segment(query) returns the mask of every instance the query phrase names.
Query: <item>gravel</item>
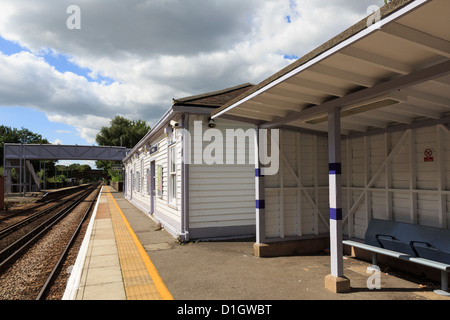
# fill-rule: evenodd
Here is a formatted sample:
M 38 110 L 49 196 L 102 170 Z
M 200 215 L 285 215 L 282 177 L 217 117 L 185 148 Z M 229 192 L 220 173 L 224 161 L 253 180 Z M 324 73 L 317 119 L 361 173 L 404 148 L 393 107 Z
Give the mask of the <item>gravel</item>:
M 0 300 L 35 300 L 41 288 L 79 224 L 80 221 L 90 204 L 88 200 L 94 199 L 96 193 L 94 192 L 69 215 L 52 228 L 42 239 L 31 248 L 9 268 L 0 274 Z M 44 298 L 48 300 L 60 300 L 63 295 L 67 281 L 70 275 L 67 271 L 74 264 L 86 230 L 89 220 L 88 218 L 83 225 L 73 247 L 69 252 L 59 273 L 58 277 Z

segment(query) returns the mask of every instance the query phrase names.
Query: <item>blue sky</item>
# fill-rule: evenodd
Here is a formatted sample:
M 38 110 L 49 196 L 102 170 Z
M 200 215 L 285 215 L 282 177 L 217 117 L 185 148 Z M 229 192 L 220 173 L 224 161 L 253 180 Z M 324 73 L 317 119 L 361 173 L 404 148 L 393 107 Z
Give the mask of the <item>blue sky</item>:
M 34 109 L 21 106 L 0 106 L 0 124 L 19 129 L 23 127 L 28 129 L 35 133 L 40 134 L 51 143 L 58 142 L 69 145 L 75 145 L 73 144 L 84 145 L 89 144 L 86 140 L 79 136 L 75 127 L 61 123 L 53 122 L 49 120 L 45 113 Z M 65 55 L 55 53 L 50 49 L 39 54 L 50 66 L 52 66 L 61 73 L 70 72 L 84 77 L 90 82 L 94 82 L 110 84 L 115 81 L 111 78 L 99 76 L 94 80 L 90 75 L 91 70 L 86 68 L 82 68 L 71 62 L 69 57 Z M 31 51 L 11 41 L 6 40 L 0 36 L 0 52 L 9 56 L 25 51 L 29 52 Z
M 30 108 L 18 107 L 0 107 L 0 121 L 2 125 L 20 129 L 22 128 L 26 128 L 35 133 L 40 134 L 51 143 L 61 141 L 65 144 L 85 144 L 87 143 L 75 135 L 77 131 L 76 128 L 60 123 L 50 122 L 44 113 Z
M 76 128 L 66 124 L 50 121 L 45 113 L 34 109 L 20 106 L 0 106 L 0 124 L 14 128 L 26 128 L 35 133 L 40 134 L 51 143 L 59 143 L 69 145 L 88 145 L 89 143 L 79 135 Z M 70 72 L 84 77 L 91 82 L 104 82 L 108 84 L 113 83 L 112 79 L 105 77 L 99 77 L 93 80 L 88 73 L 92 72 L 86 68 L 81 68 L 70 61 L 67 56 L 60 54 L 56 54 L 50 50 L 41 54 L 45 61 L 61 73 Z M 15 43 L 0 37 L 0 52 L 8 56 L 25 51 L 29 52 L 31 51 Z M 75 161 L 76 163 L 87 164 L 95 169 L 95 162 L 91 161 Z M 58 163 L 68 165 L 74 161 L 61 161 Z
M 60 141 L 68 145 L 87 145 L 86 141 L 78 136 L 76 128 L 60 123 L 50 122 L 47 117 L 43 112 L 37 111 L 30 108 L 16 107 L 0 107 L 0 124 L 19 129 L 26 128 L 35 133 L 40 134 L 51 143 L 56 143 Z M 83 161 L 59 161 L 59 164 L 68 165 L 72 163 L 87 164 L 91 166 L 91 168 L 96 168 L 94 161 Z

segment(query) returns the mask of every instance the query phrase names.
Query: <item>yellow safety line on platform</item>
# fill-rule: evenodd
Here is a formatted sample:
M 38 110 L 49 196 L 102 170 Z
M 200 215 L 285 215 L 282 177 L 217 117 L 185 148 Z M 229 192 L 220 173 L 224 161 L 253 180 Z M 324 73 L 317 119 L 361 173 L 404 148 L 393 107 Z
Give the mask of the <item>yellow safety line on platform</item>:
M 171 294 L 164 283 L 157 270 L 147 253 L 134 232 L 125 216 L 112 195 L 108 187 L 105 187 L 108 193 L 119 212 L 126 227 L 136 247 L 137 248 L 144 263 L 147 271 L 152 280 L 154 285 L 159 293 L 162 300 L 174 300 Z

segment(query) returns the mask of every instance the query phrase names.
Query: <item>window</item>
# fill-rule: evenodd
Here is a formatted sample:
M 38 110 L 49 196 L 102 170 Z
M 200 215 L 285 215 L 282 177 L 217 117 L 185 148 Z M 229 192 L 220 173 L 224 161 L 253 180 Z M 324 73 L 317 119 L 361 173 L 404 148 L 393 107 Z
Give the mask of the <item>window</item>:
M 136 191 L 139 192 L 140 192 L 141 188 L 140 178 L 141 176 L 139 171 L 137 172 L 136 173 Z
M 161 199 L 163 196 L 163 167 L 160 165 L 158 165 L 157 168 L 157 185 L 158 195 Z
M 151 184 L 150 169 L 146 169 L 146 178 L 147 190 L 147 194 L 150 195 L 151 193 Z
M 144 189 L 145 184 L 144 183 L 145 176 L 144 175 L 144 165 L 143 160 L 141 160 L 140 165 L 140 171 L 141 175 L 140 178 L 140 189 L 141 193 L 144 193 L 145 192 Z
M 177 177 L 176 172 L 177 168 L 176 161 L 176 147 L 173 147 L 169 149 L 169 200 L 170 203 L 176 203 L 177 185 Z
M 137 175 L 136 165 L 134 162 L 134 167 L 133 182 L 133 189 L 136 191 L 138 188 L 137 183 L 137 179 L 136 181 Z
M 127 194 L 130 195 L 132 191 L 132 170 L 130 169 L 128 174 L 127 177 Z

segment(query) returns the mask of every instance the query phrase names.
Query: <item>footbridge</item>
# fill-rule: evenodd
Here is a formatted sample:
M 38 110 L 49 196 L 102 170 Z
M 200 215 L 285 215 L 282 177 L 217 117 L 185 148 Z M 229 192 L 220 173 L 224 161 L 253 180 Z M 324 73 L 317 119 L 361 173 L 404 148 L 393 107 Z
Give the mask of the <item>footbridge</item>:
M 40 181 L 30 161 L 35 160 L 90 160 L 121 161 L 131 149 L 120 147 L 89 146 L 69 145 L 30 144 L 10 144 L 6 143 L 4 146 L 4 163 L 3 163 L 5 179 L 5 193 L 11 192 L 11 186 L 17 185 L 22 192 L 33 191 L 33 187 L 40 191 Z M 18 182 L 13 184 L 11 180 L 11 176 L 10 172 L 12 168 L 16 168 L 18 175 Z

